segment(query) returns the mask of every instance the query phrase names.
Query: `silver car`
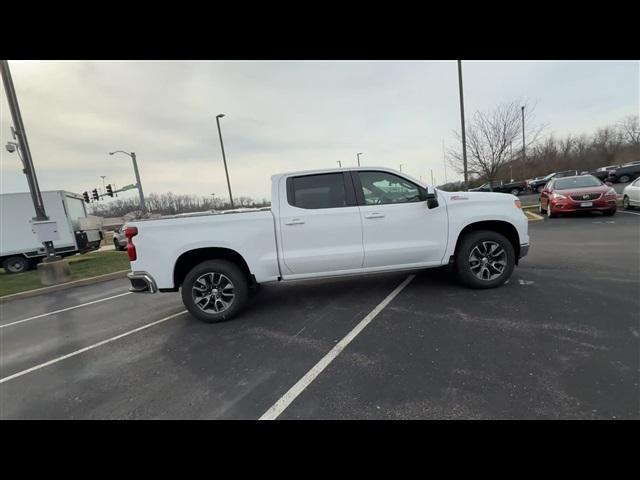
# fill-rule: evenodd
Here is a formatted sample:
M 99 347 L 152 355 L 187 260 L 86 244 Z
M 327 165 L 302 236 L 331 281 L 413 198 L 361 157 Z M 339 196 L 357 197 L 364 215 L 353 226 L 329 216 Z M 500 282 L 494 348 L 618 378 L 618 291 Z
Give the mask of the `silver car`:
M 114 246 L 116 250 L 122 251 L 126 250 L 127 244 L 127 239 L 124 232 L 127 225 L 124 225 L 114 230 L 113 235 L 113 240 Z

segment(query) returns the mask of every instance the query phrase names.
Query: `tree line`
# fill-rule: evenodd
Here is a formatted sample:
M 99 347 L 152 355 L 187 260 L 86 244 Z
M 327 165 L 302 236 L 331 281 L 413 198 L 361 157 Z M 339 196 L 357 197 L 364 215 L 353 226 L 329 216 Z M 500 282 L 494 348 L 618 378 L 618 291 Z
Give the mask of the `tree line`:
M 154 193 L 145 196 L 146 207 L 150 213 L 164 215 L 173 215 L 181 213 L 188 213 L 231 209 L 230 201 L 218 198 L 168 192 L 160 194 Z M 104 217 L 121 217 L 128 214 L 141 217 L 139 198 L 116 199 L 107 204 L 95 203 L 91 205 L 92 214 Z M 269 206 L 271 202 L 265 198 L 259 200 L 246 196 L 234 197 L 234 207 L 239 208 L 259 208 Z
M 470 187 L 475 187 L 489 181 L 506 180 L 522 181 L 562 170 L 592 171 L 600 167 L 640 160 L 640 129 L 637 115 L 626 116 L 614 124 L 600 128 L 590 135 L 586 134 L 577 135 L 571 134 L 561 137 L 543 134 L 547 126 L 536 122 L 534 116 L 536 108 L 518 100 L 499 105 L 488 111 L 476 111 L 470 118 L 465 129 L 467 144 L 467 165 Z M 458 173 L 463 174 L 462 142 L 460 132 L 456 131 L 457 147 L 447 153 L 448 162 Z M 464 189 L 463 181 L 440 185 L 441 189 L 450 191 Z M 524 103 L 524 153 L 522 146 L 522 108 Z

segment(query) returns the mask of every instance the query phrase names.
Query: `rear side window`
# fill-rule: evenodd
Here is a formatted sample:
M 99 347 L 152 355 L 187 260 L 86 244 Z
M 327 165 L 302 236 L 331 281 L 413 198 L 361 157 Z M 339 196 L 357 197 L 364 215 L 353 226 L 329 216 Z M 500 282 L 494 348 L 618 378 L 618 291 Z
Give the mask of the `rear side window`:
M 324 174 L 293 177 L 287 178 L 287 191 L 288 203 L 293 206 L 306 209 L 340 208 L 348 206 L 347 197 L 347 189 L 345 183 L 345 176 L 341 173 L 333 173 L 331 174 Z

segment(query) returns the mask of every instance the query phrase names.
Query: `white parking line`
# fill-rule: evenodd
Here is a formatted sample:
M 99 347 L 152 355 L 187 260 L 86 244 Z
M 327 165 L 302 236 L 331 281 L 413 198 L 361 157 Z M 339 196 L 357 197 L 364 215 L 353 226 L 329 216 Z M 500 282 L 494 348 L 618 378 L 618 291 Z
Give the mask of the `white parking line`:
M 260 420 L 275 420 L 315 379 L 344 349 L 402 290 L 416 277 L 412 273 L 381 302 L 343 338 L 313 367 L 294 385 L 271 407 L 258 419 Z
M 635 215 L 640 216 L 640 213 L 626 211 L 618 210 L 618 213 L 622 213 Z
M 67 311 L 98 303 L 108 300 L 120 297 L 131 294 L 133 292 L 125 292 L 117 295 L 93 301 L 70 307 L 38 315 L 6 324 L 0 326 L 0 328 L 3 328 L 19 324 L 47 316 Z
M 83 348 L 62 356 L 53 359 L 30 368 L 0 379 L 0 384 L 4 383 L 11 380 L 56 363 L 68 358 L 75 356 L 87 351 L 112 342 L 160 323 L 164 322 L 181 315 L 187 312 L 187 309 L 182 311 L 161 319 L 150 323 L 124 333 Z

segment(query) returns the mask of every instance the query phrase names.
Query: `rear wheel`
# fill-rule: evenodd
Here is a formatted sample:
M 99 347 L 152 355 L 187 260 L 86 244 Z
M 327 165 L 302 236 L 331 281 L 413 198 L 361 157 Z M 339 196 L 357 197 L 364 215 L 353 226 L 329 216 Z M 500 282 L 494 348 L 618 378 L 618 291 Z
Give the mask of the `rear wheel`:
M 6 272 L 11 273 L 20 273 L 26 271 L 30 269 L 30 262 L 25 257 L 21 256 L 13 256 L 6 259 L 1 263 Z
M 492 231 L 476 231 L 468 234 L 464 237 L 455 257 L 455 268 L 459 280 L 468 287 L 479 289 L 492 288 L 502 285 L 512 274 L 515 264 L 515 251 L 509 240 L 499 233 Z
M 248 281 L 243 271 L 236 264 L 223 260 L 208 260 L 194 267 L 186 276 L 182 286 L 181 293 L 183 302 L 188 311 L 195 317 L 207 323 L 213 323 L 231 319 L 245 306 L 248 298 Z
M 619 183 L 628 183 L 630 180 L 630 176 L 626 175 L 623 175 L 619 177 L 618 180 Z

